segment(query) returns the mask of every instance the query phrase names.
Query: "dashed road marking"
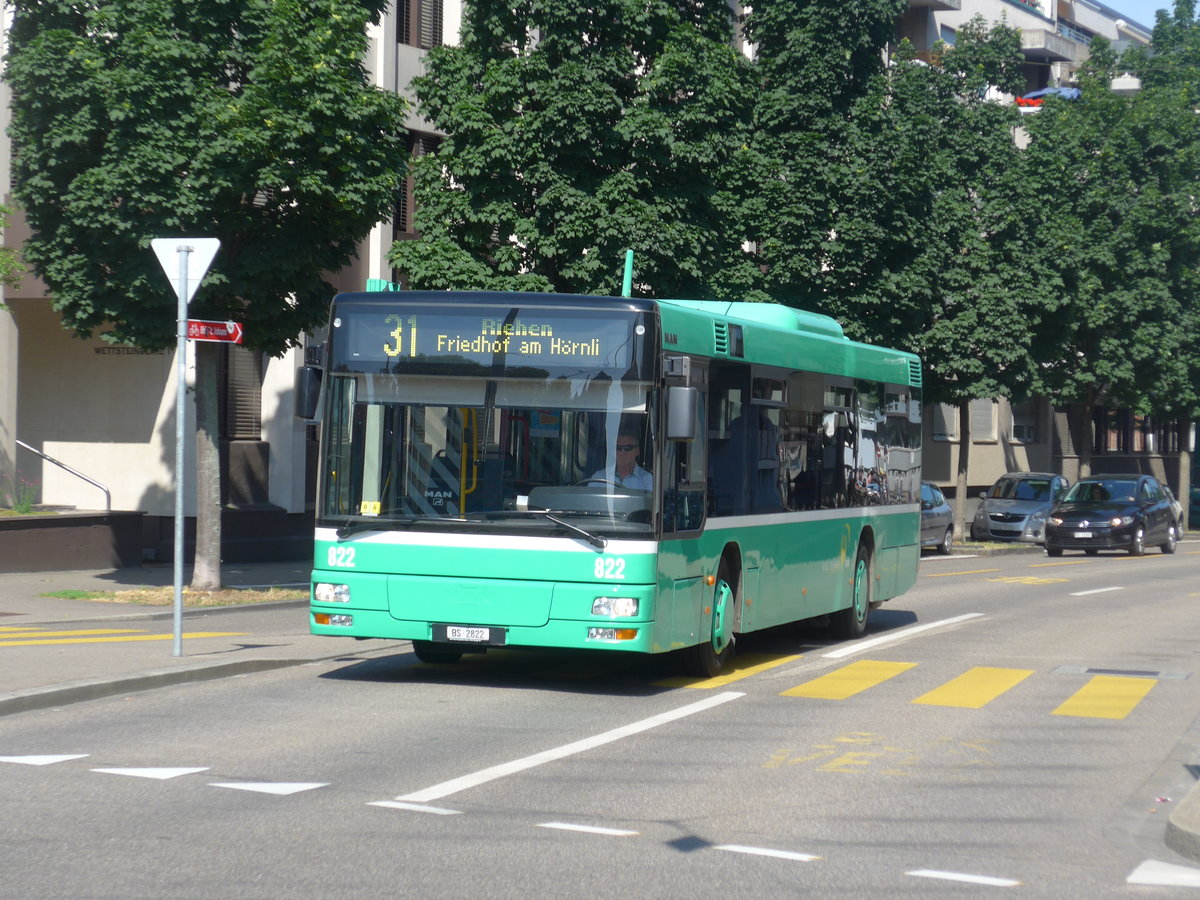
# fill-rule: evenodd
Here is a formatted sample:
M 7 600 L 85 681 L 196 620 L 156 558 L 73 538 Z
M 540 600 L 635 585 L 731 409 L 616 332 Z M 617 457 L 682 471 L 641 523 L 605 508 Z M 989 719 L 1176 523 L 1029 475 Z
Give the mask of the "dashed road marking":
M 802 658 L 802 654 L 779 656 L 763 654 L 744 654 L 733 658 L 726 672 L 718 676 L 700 679 L 681 676 L 669 678 L 654 682 L 655 686 L 707 689 L 724 686 L 796 660 Z
M 1014 879 L 985 876 L 926 869 L 920 869 L 907 872 L 906 874 L 912 876 L 944 880 L 988 886 L 1009 887 L 1020 886 L 1021 882 Z
M 95 768 L 90 771 L 101 773 L 153 779 L 158 780 L 166 780 L 189 774 L 193 774 L 208 771 L 210 767 L 163 767 L 161 768 Z
M 916 663 L 870 661 L 864 660 L 850 664 L 805 683 L 781 692 L 781 696 L 834 700 L 843 700 L 876 686 L 916 666 Z
M 1066 701 L 1053 711 L 1053 715 L 1123 720 L 1153 688 L 1159 682 L 1155 678 L 1097 675 Z
M 912 701 L 913 704 L 966 708 L 979 709 L 1034 674 L 1034 670 L 981 667 L 975 667 L 954 679 Z
M 819 861 L 822 857 L 798 852 L 755 847 L 733 844 L 716 845 L 714 849 L 745 854 L 804 862 Z
M 558 822 L 545 822 L 537 825 L 537 827 L 549 829 L 571 831 L 606 836 L 635 836 L 640 834 L 636 831 L 596 826 L 591 826 Z

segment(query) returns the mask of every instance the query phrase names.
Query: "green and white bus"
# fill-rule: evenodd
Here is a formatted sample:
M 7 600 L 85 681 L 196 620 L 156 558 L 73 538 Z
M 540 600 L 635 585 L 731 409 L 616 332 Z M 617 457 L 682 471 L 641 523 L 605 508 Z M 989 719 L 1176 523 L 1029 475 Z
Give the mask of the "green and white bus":
M 691 671 L 710 676 L 722 669 L 739 634 L 826 615 L 839 637 L 862 634 L 869 611 L 914 584 L 919 556 L 921 362 L 912 354 L 851 342 L 833 319 L 773 304 L 475 292 L 342 293 L 333 300 L 323 366 L 300 370 L 297 414 L 322 421 L 310 630 L 319 635 L 410 640 L 422 661 L 454 662 L 464 653 L 502 646 L 580 648 L 657 653 L 685 650 Z

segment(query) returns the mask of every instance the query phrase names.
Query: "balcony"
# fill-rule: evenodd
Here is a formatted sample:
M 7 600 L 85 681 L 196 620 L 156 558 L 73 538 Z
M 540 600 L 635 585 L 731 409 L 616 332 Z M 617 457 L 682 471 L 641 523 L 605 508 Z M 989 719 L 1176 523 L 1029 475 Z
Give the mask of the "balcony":
M 1041 63 L 1074 62 L 1082 49 L 1086 54 L 1086 49 L 1048 29 L 1032 28 L 1023 28 L 1021 32 L 1022 52 L 1027 60 Z

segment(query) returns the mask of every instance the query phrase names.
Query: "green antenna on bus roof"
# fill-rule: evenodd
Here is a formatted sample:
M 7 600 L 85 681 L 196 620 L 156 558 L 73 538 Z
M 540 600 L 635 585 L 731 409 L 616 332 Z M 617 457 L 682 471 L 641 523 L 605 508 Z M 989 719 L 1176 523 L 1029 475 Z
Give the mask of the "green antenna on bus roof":
M 631 298 L 633 269 L 633 249 L 627 249 L 625 253 L 624 275 L 623 280 L 622 297 L 627 298 Z

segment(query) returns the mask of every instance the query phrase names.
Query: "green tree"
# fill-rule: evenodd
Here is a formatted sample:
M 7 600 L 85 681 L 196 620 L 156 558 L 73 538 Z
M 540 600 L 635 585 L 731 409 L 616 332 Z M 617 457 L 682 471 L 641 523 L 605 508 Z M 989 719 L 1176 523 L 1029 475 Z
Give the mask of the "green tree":
M 322 319 L 332 290 L 321 274 L 338 270 L 352 259 L 358 242 L 391 211 L 402 174 L 404 103 L 397 95 L 372 87 L 362 63 L 367 47 L 366 25 L 379 17 L 383 0 L 14 0 L 6 76 L 12 88 L 13 189 L 34 231 L 25 248 L 26 259 L 47 285 L 64 325 L 83 337 L 99 331 L 106 340 L 152 349 L 170 347 L 175 339 L 176 300 L 148 244 L 155 237 L 214 235 L 222 248 L 190 311 L 194 317 L 241 321 L 249 348 L 278 355 Z M 198 484 L 198 542 L 193 587 L 219 587 L 220 530 L 214 346 L 197 343 Z
M 573 0 L 507 3 L 467 0 L 461 45 L 435 48 L 427 57 L 426 74 L 412 83 L 422 112 L 446 137 L 436 152 L 414 164 L 417 240 L 394 244 L 392 262 L 415 288 L 478 288 L 615 294 L 620 290 L 623 250 L 634 248 L 640 292 L 662 295 L 702 293 L 711 273 L 739 249 L 723 225 L 723 205 L 730 201 L 721 175 L 741 144 L 749 113 L 748 64 L 728 43 L 732 22 L 725 0 L 610 0 L 583 6 Z
M 745 287 L 751 296 L 809 309 L 819 308 L 823 298 L 822 276 L 838 211 L 836 207 L 848 154 L 846 144 L 858 101 L 871 90 L 883 66 L 883 49 L 894 34 L 896 18 L 907 4 L 904 0 L 847 0 L 832 14 L 830 4 L 813 0 L 765 0 L 751 4 L 744 23 L 745 38 L 754 44 L 755 107 L 752 140 L 740 158 L 743 200 L 731 223 L 754 252 L 753 282 Z
M 1044 202 L 1039 244 L 1044 265 L 1054 270 L 1061 292 L 1061 305 L 1042 320 L 1038 341 L 1040 391 L 1069 409 L 1072 435 L 1082 474 L 1090 473 L 1093 444 L 1092 415 L 1096 405 L 1109 405 L 1166 418 L 1188 418 L 1196 414 L 1200 381 L 1200 227 L 1194 209 L 1200 191 L 1200 118 L 1194 111 L 1195 71 L 1170 58 L 1145 65 L 1143 90 L 1129 98 L 1110 91 L 1111 78 L 1120 68 L 1106 40 L 1093 40 L 1089 66 L 1080 73 L 1082 101 L 1049 103 L 1028 123 L 1031 143 L 1023 157 L 1024 177 Z M 1189 1 L 1176 6 L 1187 14 L 1182 21 L 1160 18 L 1154 35 L 1179 40 L 1182 25 L 1198 40 Z
M 23 267 L 18 253 L 13 249 L 6 247 L 0 247 L 0 286 L 11 286 L 20 280 L 23 271 Z M 0 237 L 9 225 L 9 219 L 13 211 L 10 207 L 0 204 Z M 0 295 L 0 312 L 8 308 Z
M 847 332 L 858 339 L 913 350 L 924 359 L 925 401 L 957 404 L 960 410 L 957 497 L 966 497 L 970 445 L 969 401 L 1000 396 L 1027 397 L 1037 382 L 1030 338 L 1042 304 L 1055 302 L 1051 284 L 1025 258 L 1032 242 L 1025 220 L 1024 185 L 1016 173 L 1019 150 L 1012 139 L 1018 116 L 1013 106 L 988 100 L 992 88 L 1014 94 L 1022 83 L 1020 33 L 1004 25 L 988 26 L 978 17 L 961 27 L 955 47 L 938 47 L 932 66 L 916 59 L 910 45 L 902 44 L 890 67 L 873 78 L 870 90 L 853 105 L 836 172 L 833 219 L 818 280 L 820 308 L 844 321 Z M 956 531 L 964 533 L 965 503 L 956 504 Z

